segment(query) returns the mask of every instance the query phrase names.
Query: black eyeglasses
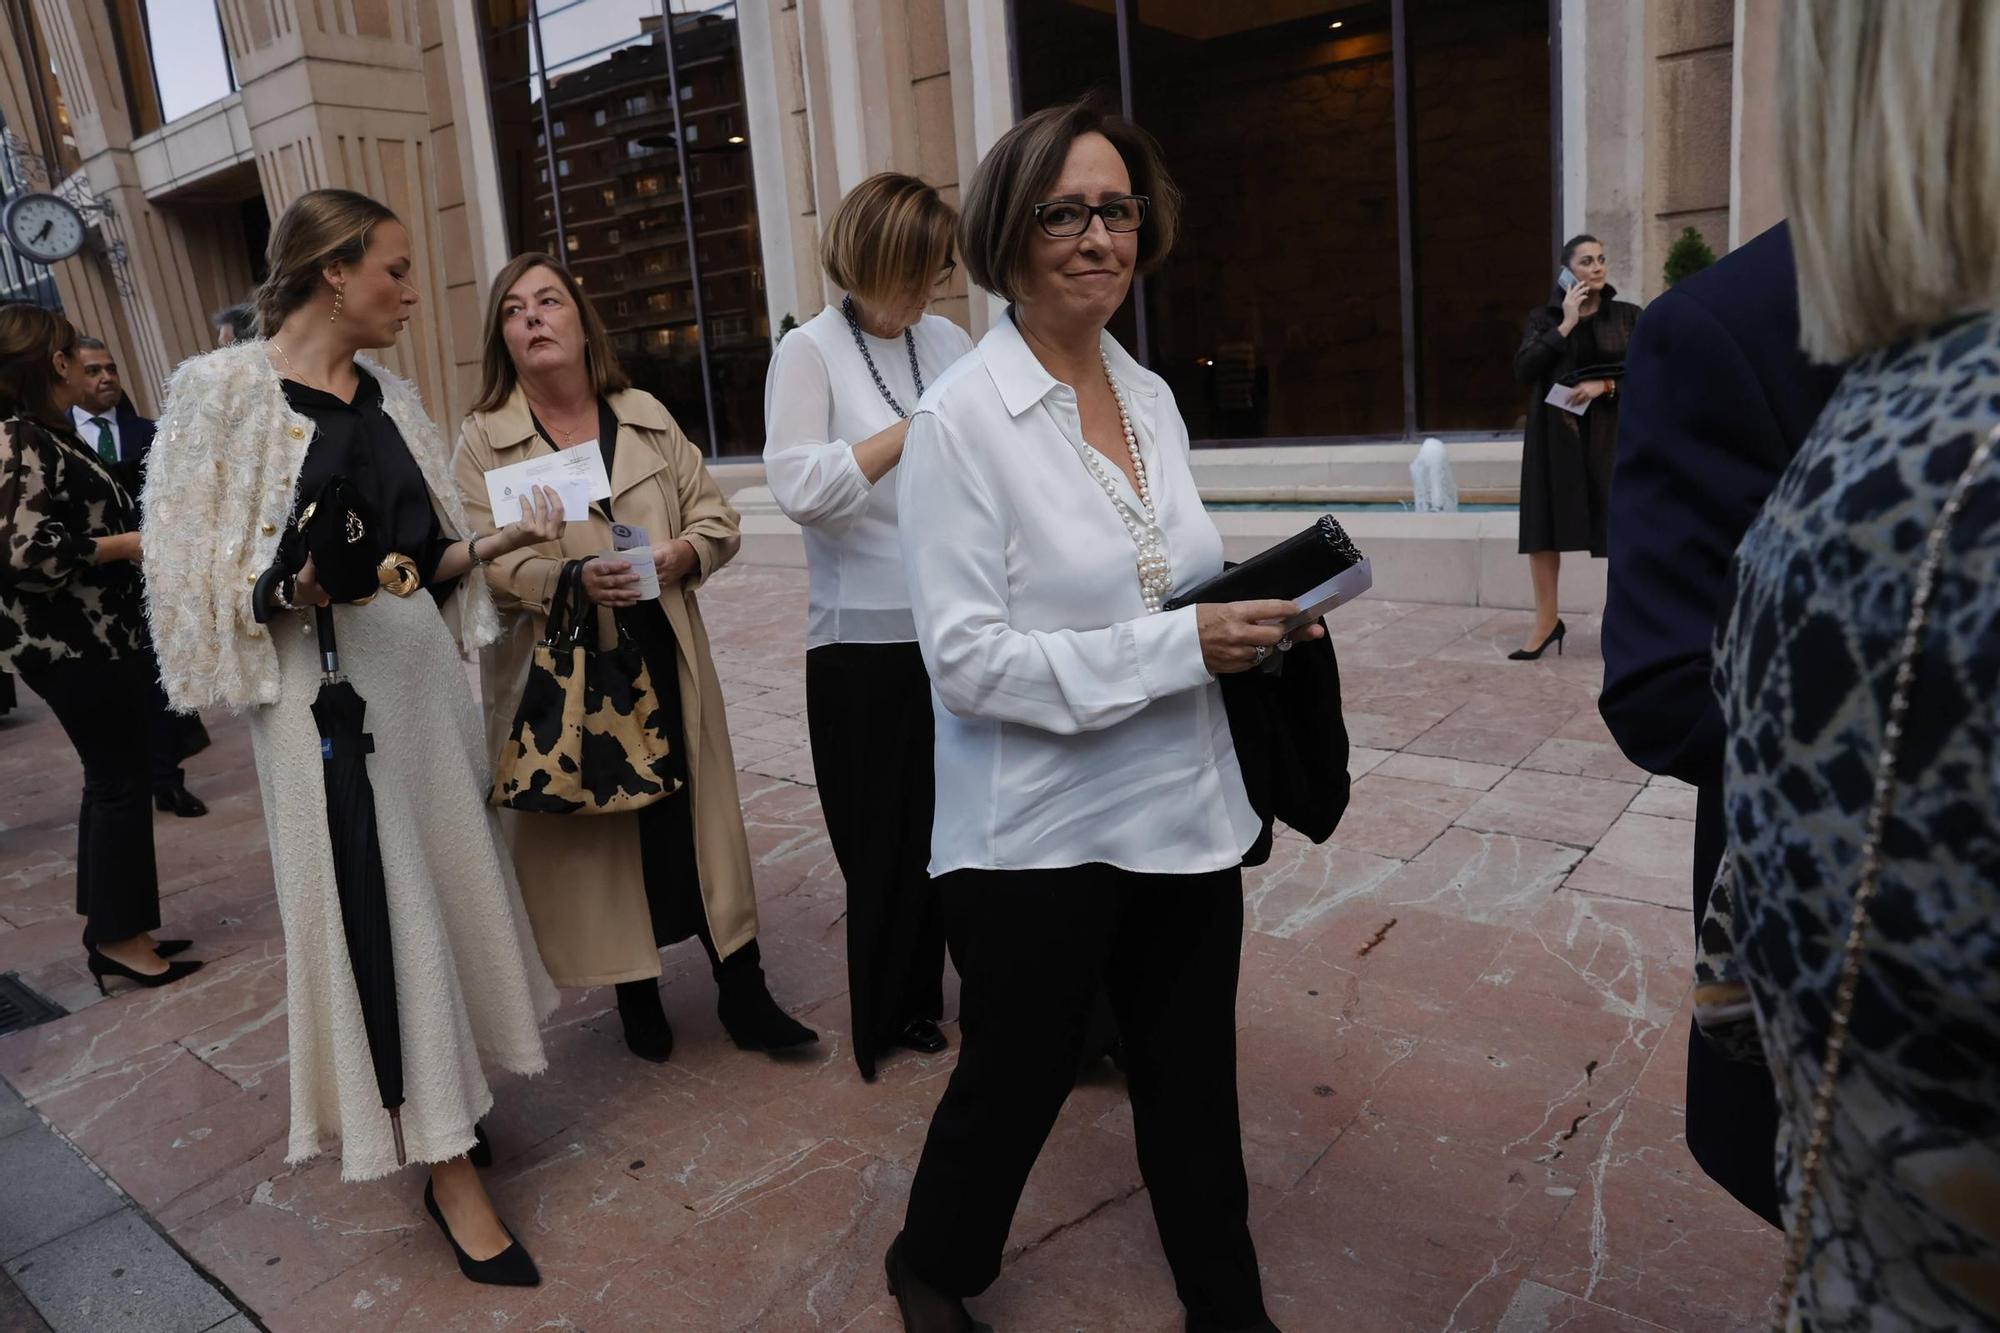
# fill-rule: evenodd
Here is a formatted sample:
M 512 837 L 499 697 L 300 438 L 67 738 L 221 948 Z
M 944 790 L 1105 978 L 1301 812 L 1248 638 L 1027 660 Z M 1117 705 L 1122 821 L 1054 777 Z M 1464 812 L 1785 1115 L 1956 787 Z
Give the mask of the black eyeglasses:
M 1101 218 L 1107 230 L 1116 233 L 1136 232 L 1142 225 L 1151 200 L 1147 196 L 1128 195 L 1094 206 L 1075 201 L 1051 201 L 1035 205 L 1033 212 L 1042 230 L 1051 237 L 1068 238 L 1082 235 L 1089 227 L 1093 217 Z

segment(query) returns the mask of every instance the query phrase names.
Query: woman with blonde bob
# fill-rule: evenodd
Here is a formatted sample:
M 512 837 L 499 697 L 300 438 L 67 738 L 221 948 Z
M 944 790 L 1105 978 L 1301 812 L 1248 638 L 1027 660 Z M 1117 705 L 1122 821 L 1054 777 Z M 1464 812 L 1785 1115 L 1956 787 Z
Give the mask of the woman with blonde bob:
M 972 279 L 1012 303 L 977 346 L 930 388 L 912 424 L 899 472 L 900 527 L 918 642 L 934 686 L 937 798 L 931 861 L 962 980 L 960 1059 L 932 1120 L 902 1231 L 887 1255 L 888 1280 L 909 1329 L 961 1333 L 974 1325 L 962 1301 L 994 1281 L 1024 1184 L 1075 1078 L 1095 997 L 1108 994 L 1124 1046 L 1140 1167 L 1190 1330 L 1269 1330 L 1248 1210 L 1236 1090 L 1235 1003 L 1243 923 L 1241 860 L 1262 830 L 1247 798 L 1216 675 L 1247 670 L 1278 650 L 1290 602 L 1258 601 L 1164 610 L 1166 601 L 1222 571 L 1223 545 L 1190 473 L 1188 432 L 1164 380 L 1139 365 L 1105 330 L 1139 273 L 1163 263 L 1174 242 L 1180 199 L 1150 135 L 1087 101 L 1034 113 L 1002 135 L 972 176 L 959 245 Z
M 557 998 L 537 957 L 513 875 L 485 801 L 488 779 L 477 706 L 464 679 L 459 649 L 489 643 L 498 627 L 483 571 L 486 562 L 553 535 L 562 518 L 551 494 L 541 491 L 509 521 L 472 523 L 451 484 L 448 452 L 412 386 L 360 353 L 394 345 L 416 305 L 410 235 L 390 209 L 353 191 L 316 189 L 295 199 L 273 227 L 257 317 L 268 338 L 243 340 L 183 363 L 171 378 L 142 497 L 147 608 L 167 696 L 182 711 L 224 705 L 249 714 L 287 953 L 291 1128 L 288 1161 L 302 1161 L 338 1135 L 343 1180 L 372 1180 L 408 1161 L 432 1165 L 424 1203 L 473 1282 L 534 1286 L 536 1266 L 496 1216 L 473 1165 L 488 1156 L 477 1123 L 493 1103 L 480 1057 L 523 1075 L 546 1069 L 539 1027 Z M 396 1118 L 383 1107 L 343 929 L 314 702 L 323 684 L 314 612 L 329 603 L 312 559 L 293 574 L 279 563 L 279 540 L 334 479 L 348 485 L 411 577 L 386 580 L 381 594 L 331 607 L 342 670 L 365 702 L 368 754 L 388 909 L 406 1098 Z
M 863 1077 L 872 1081 L 880 1053 L 898 1047 L 934 1054 L 947 1046 L 940 1028 L 944 942 L 942 916 L 927 874 L 934 795 L 930 683 L 918 648 L 899 542 L 896 485 L 886 480 L 902 456 L 910 418 L 929 383 L 973 346 L 959 326 L 925 309 L 952 273 L 953 212 L 932 187 L 911 176 L 883 173 L 862 182 L 841 201 L 827 225 L 820 257 L 829 280 L 846 294 L 782 340 L 766 377 L 767 482 L 780 508 L 804 529 L 810 584 L 806 669 L 810 741 L 828 833 L 846 882 L 849 989 L 854 1055 Z
M 754 886 L 724 702 L 695 591 L 739 549 L 738 518 L 703 464 L 700 452 L 656 398 L 629 385 L 598 314 L 570 273 L 549 255 L 528 253 L 511 260 L 496 277 L 488 304 L 481 390 L 461 433 L 455 464 L 458 490 L 475 523 L 489 513 L 485 472 L 565 449 L 600 454 L 611 493 L 555 536 L 497 558 L 487 572 L 505 620 L 499 641 L 482 659 L 490 742 L 496 756 L 507 741 L 564 564 L 582 560 L 581 581 L 606 643 L 622 630 L 637 645 L 662 706 L 652 716 L 666 738 L 680 789 L 635 812 L 583 816 L 507 810 L 502 817 L 543 959 L 559 986 L 613 986 L 627 1048 L 645 1060 L 665 1062 L 675 1041 L 660 995 L 660 948 L 698 936 L 718 986 L 719 1018 L 739 1049 L 773 1052 L 811 1043 L 817 1035 L 786 1014 L 771 997 L 761 968 Z M 644 530 L 651 548 L 598 559 L 614 547 L 613 523 Z M 646 599 L 635 564 L 651 563 L 661 592 Z
M 1734 609 L 1717 647 L 1716 682 L 1728 730 L 1724 790 L 1735 913 L 1732 936 L 1775 1082 L 1780 1112 L 1779 1185 L 1792 1246 L 1783 1321 L 1818 1331 L 2000 1327 L 2000 792 L 2000 449 L 2000 64 L 2000 6 L 1981 0 L 1879 5 L 1861 0 L 1793 0 L 1781 36 L 1780 116 L 1785 191 L 1798 266 L 1803 344 L 1815 359 L 1853 363 L 1736 554 Z

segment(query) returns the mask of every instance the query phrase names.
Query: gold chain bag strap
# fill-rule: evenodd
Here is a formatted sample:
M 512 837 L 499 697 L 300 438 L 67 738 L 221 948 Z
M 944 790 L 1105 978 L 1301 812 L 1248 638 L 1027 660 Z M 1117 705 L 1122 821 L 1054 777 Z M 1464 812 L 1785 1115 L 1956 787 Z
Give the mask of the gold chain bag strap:
M 620 624 L 615 645 L 601 650 L 596 644 L 597 616 L 582 587 L 582 561 L 570 561 L 560 570 L 544 633 L 536 643 L 508 739 L 501 749 L 491 804 L 535 813 L 587 815 L 636 811 L 678 791 L 682 785 L 674 770 L 669 739 L 663 732 L 654 682 L 638 649 Z M 679 688 L 670 678 L 663 688 Z
M 1883 838 L 1898 783 L 1898 758 L 1915 677 L 1915 670 L 1950 527 L 1956 519 L 1972 482 L 2000 440 L 1998 427 L 1977 445 L 1930 529 L 1914 588 L 1910 617 L 1899 648 L 1885 725 L 1881 757 L 1866 825 L 1855 894 L 1827 1038 L 1824 1064 L 1815 1092 L 1809 1140 L 1800 1164 L 1799 1192 L 1795 1204 L 1775 1327 L 1783 1333 L 1796 1297 L 1810 1243 L 1812 1211 L 1834 1111 L 1836 1085 L 1841 1073 L 1869 924 L 1868 911 L 1881 883 Z

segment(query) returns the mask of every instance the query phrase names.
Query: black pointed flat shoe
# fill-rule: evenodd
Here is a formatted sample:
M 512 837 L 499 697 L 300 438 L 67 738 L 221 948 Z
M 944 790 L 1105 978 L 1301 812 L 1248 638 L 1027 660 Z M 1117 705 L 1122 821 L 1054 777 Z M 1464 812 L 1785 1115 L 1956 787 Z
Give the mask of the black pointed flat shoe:
M 896 1035 L 892 1042 L 894 1046 L 925 1054 L 935 1054 L 948 1049 L 948 1042 L 936 1021 L 926 1018 L 916 1018 L 909 1021 Z
M 184 786 L 159 790 L 155 794 L 156 807 L 159 811 L 171 813 L 182 818 L 204 817 L 208 812 L 207 806 Z
M 451 1246 L 462 1274 L 472 1282 L 488 1285 L 533 1287 L 541 1284 L 540 1274 L 532 1259 L 508 1228 L 510 1245 L 499 1254 L 484 1260 L 473 1260 L 460 1246 L 453 1235 L 435 1199 L 433 1185 L 427 1181 L 424 1199 L 426 1209 Z

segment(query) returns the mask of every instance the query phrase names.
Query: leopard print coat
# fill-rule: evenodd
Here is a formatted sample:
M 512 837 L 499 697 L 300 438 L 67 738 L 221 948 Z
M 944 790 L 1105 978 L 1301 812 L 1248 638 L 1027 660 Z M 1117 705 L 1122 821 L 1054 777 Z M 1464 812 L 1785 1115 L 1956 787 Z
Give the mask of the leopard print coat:
M 1736 942 L 1781 1103 L 1780 1185 L 1795 1200 L 1848 923 L 1897 655 L 1927 534 L 1976 444 L 2000 424 L 2000 312 L 1958 321 L 1856 361 L 1737 553 L 1735 607 L 1716 649 L 1716 683 L 1728 727 L 1724 804 L 1737 893 Z M 2000 1327 L 2000 710 L 2000 463 L 1972 482 L 1946 547 L 1899 754 L 1899 778 L 1826 1155 L 1810 1220 L 1810 1247 L 1791 1323 L 1817 1332 Z
M 96 455 L 70 433 L 21 415 L 0 424 L 0 535 L 5 537 L 5 561 L 0 563 L 0 668 L 32 677 L 63 659 L 114 659 L 142 653 L 147 643 L 140 567 L 130 561 L 95 562 L 95 538 L 135 531 L 140 521 L 132 498 Z

